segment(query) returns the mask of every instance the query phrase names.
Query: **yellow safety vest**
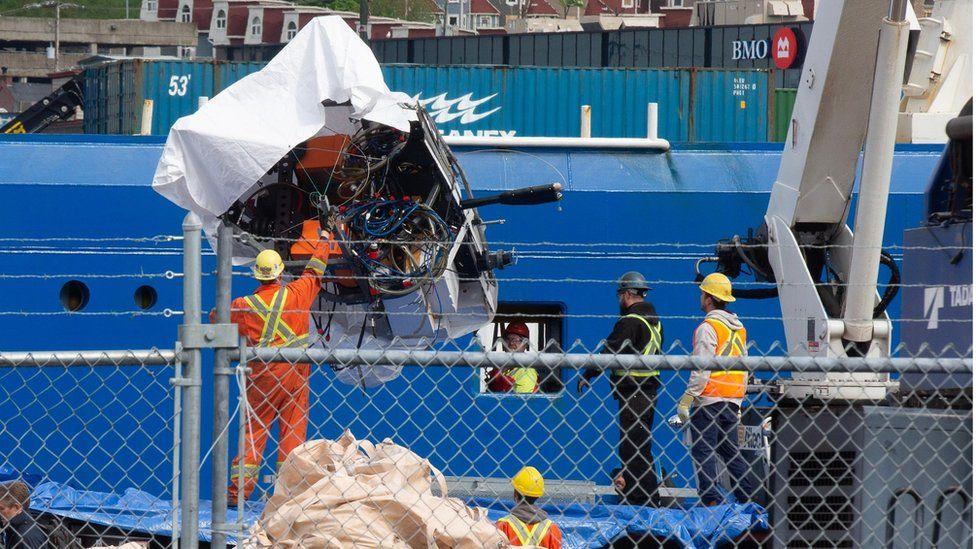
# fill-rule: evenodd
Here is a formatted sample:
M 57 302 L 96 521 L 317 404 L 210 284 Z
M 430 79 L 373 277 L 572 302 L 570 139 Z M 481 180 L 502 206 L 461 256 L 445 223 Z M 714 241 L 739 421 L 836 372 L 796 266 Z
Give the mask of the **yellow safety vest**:
M 511 527 L 519 541 L 519 546 L 536 546 L 540 545 L 547 534 L 553 523 L 548 518 L 538 523 L 528 525 L 512 515 L 508 515 L 497 521 L 506 523 Z
M 743 398 L 746 392 L 747 372 L 743 371 L 730 370 L 728 371 L 714 371 L 710 373 L 709 380 L 700 396 L 720 398 Z M 723 357 L 737 357 L 746 355 L 746 329 L 734 330 L 720 320 L 706 317 L 705 321 L 715 330 L 717 337 L 716 356 Z
M 659 322 L 655 328 L 645 317 L 635 314 L 628 314 L 622 318 L 634 318 L 640 320 L 648 329 L 650 333 L 650 340 L 640 354 L 643 356 L 655 354 L 661 350 L 661 325 Z M 659 374 L 658 370 L 615 370 L 614 374 L 620 376 L 627 375 L 635 377 L 651 377 Z
M 513 382 L 513 393 L 535 393 L 538 388 L 538 372 L 533 368 L 530 367 L 526 368 L 514 368 L 503 371 L 503 374 L 512 378 Z

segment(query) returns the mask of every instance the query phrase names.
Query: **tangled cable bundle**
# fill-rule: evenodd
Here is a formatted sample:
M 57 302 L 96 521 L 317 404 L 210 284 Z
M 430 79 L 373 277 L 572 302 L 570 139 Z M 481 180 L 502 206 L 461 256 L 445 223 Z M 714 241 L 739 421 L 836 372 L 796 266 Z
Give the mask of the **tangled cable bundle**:
M 419 282 L 439 278 L 446 270 L 448 254 L 453 238 L 448 224 L 431 208 L 408 198 L 400 199 L 374 198 L 349 207 L 342 213 L 349 231 L 350 247 L 354 261 L 358 263 L 362 270 L 370 275 L 369 285 L 379 292 L 396 295 L 407 294 L 417 289 Z
M 445 273 L 458 228 L 464 221 L 462 209 L 450 192 L 451 178 L 443 173 L 421 137 L 379 124 L 365 122 L 353 133 L 315 136 L 297 146 L 260 180 L 249 195 L 238 200 L 228 211 L 227 218 L 261 247 L 273 246 L 296 269 L 302 258 L 293 257 L 295 245 L 315 230 L 310 221 L 334 232 L 343 244 L 343 260 L 332 270 L 333 292 L 344 300 L 370 299 L 369 295 L 406 295 L 424 284 L 437 280 Z M 475 265 L 475 259 L 466 258 L 464 265 Z

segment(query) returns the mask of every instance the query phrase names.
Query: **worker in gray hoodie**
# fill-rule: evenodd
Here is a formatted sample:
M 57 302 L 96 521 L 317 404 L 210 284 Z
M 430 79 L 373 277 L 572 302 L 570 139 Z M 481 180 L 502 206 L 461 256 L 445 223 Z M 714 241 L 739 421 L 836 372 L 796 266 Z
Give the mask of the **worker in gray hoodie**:
M 688 386 L 677 407 L 677 414 L 671 421 L 672 425 L 679 426 L 690 423 L 692 443 L 691 454 L 698 470 L 698 490 L 702 503 L 707 506 L 720 503 L 723 499 L 716 487 L 718 472 L 717 458 L 721 458 L 730 472 L 735 497 L 741 503 L 753 499 L 756 487 L 749 466 L 739 450 L 738 431 L 741 404 L 745 395 L 748 373 L 740 370 L 712 371 L 703 370 L 691 372 Z M 700 306 L 706 317 L 694 332 L 693 355 L 705 357 L 732 357 L 747 356 L 746 330 L 736 315 L 727 310 L 728 304 L 735 301 L 730 280 L 722 273 L 711 273 L 700 284 Z

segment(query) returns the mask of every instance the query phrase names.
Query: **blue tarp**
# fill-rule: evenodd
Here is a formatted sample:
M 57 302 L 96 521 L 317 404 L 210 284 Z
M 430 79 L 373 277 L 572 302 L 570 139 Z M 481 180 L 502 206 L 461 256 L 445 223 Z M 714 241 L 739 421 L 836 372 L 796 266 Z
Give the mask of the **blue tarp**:
M 689 548 L 707 548 L 732 539 L 748 531 L 763 531 L 769 528 L 766 512 L 756 504 L 726 504 L 708 508 L 674 509 L 659 509 L 620 505 L 589 505 L 572 504 L 542 506 L 563 531 L 566 549 L 600 548 L 625 535 L 651 534 L 660 539 L 674 540 Z M 126 531 L 171 536 L 173 518 L 172 503 L 135 489 L 118 494 L 77 490 L 58 483 L 45 482 L 35 486 L 30 504 L 33 510 L 112 527 Z M 496 520 L 505 514 L 512 502 L 477 498 L 468 503 L 487 508 L 491 519 Z M 203 499 L 200 503 L 200 538 L 206 542 L 210 539 L 210 502 Z M 244 523 L 248 527 L 256 521 L 263 509 L 262 502 L 248 502 L 244 511 Z M 228 524 L 237 521 L 236 508 L 228 512 Z

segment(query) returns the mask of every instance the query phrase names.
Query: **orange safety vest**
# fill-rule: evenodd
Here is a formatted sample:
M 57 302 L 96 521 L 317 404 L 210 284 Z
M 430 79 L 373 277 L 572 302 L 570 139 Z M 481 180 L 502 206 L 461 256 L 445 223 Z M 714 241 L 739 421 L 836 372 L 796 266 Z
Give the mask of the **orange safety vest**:
M 526 524 L 519 519 L 511 515 L 507 515 L 496 522 L 500 527 L 503 523 L 508 526 L 508 531 L 514 534 L 516 539 L 509 540 L 513 545 L 522 546 L 561 547 L 561 535 L 553 539 L 547 539 L 551 532 L 555 534 L 558 530 L 552 521 L 547 519 L 535 524 Z
M 718 398 L 743 398 L 746 392 L 747 372 L 743 371 L 731 370 L 727 371 L 712 371 L 708 381 L 700 396 Z M 705 321 L 715 330 L 717 337 L 716 356 L 724 357 L 746 356 L 746 329 L 734 330 L 721 321 L 713 318 L 706 318 Z

